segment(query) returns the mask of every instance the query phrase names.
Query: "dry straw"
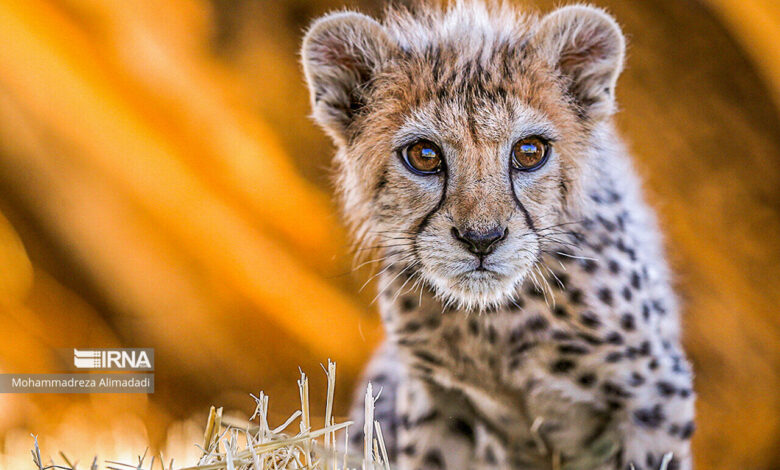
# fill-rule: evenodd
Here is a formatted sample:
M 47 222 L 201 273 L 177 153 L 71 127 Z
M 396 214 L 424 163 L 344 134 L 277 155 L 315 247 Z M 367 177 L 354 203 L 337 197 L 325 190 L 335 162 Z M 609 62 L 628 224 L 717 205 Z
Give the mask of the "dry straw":
M 315 430 L 311 428 L 308 379 L 302 371 L 298 383 L 301 405 L 282 425 L 272 429 L 268 422 L 268 396 L 261 392 L 258 396 L 251 395 L 256 403 L 255 411 L 248 421 L 223 418 L 222 408 L 211 407 L 207 421 L 202 444 L 195 444 L 203 452 L 195 464 L 179 466 L 172 460 L 166 464 L 162 455 L 148 457 L 145 451 L 136 464 L 107 461 L 101 469 L 95 457 L 88 470 L 272 470 L 293 469 L 342 470 L 391 470 L 380 423 L 374 419 L 374 405 L 380 394 L 374 395 L 372 384 L 368 384 L 365 396 L 364 452 L 362 456 L 349 456 L 347 444 L 351 422 L 336 423 L 332 415 L 335 384 L 336 364 L 329 360 L 325 370 L 327 377 L 327 391 L 325 417 L 326 426 Z M 612 455 L 615 437 L 608 434 L 593 445 L 592 454 L 564 464 L 559 453 L 552 452 L 551 469 L 556 470 L 588 470 L 601 466 L 603 455 Z M 37 470 L 80 470 L 60 451 L 61 465 L 50 459 L 50 464 L 44 464 L 38 444 L 38 438 L 34 435 L 33 462 Z M 672 453 L 663 456 L 659 470 L 667 470 L 672 460 Z M 299 432 L 293 435 L 284 432 L 299 418 L 300 422 Z M 344 430 L 343 452 L 337 448 L 337 434 Z M 538 437 L 539 419 L 531 426 L 531 434 Z M 548 456 L 547 447 L 542 445 L 539 452 Z
M 272 429 L 268 422 L 268 396 L 261 392 L 258 397 L 252 396 L 256 403 L 255 411 L 248 421 L 223 419 L 222 408 L 211 407 L 205 428 L 203 442 L 197 445 L 203 453 L 195 464 L 179 465 L 172 460 L 166 463 L 162 455 L 156 456 L 140 455 L 136 463 L 127 463 L 107 461 L 100 468 L 96 457 L 89 467 L 77 468 L 63 453 L 59 453 L 62 463 L 55 463 L 52 458 L 47 465 L 42 459 L 37 439 L 34 435 L 33 462 L 37 470 L 275 470 L 279 469 L 366 470 L 386 470 L 390 468 L 380 426 L 373 418 L 374 404 L 376 399 L 369 384 L 365 402 L 366 423 L 374 423 L 364 427 L 364 455 L 360 457 L 349 456 L 347 442 L 350 422 L 336 423 L 332 415 L 336 366 L 330 359 L 325 371 L 327 375 L 327 392 L 325 416 L 326 426 L 320 429 L 311 429 L 308 377 L 302 372 L 298 384 L 302 407 L 293 413 L 282 425 Z M 300 431 L 294 435 L 285 432 L 296 419 L 300 419 Z M 336 434 L 344 430 L 343 452 L 338 449 Z

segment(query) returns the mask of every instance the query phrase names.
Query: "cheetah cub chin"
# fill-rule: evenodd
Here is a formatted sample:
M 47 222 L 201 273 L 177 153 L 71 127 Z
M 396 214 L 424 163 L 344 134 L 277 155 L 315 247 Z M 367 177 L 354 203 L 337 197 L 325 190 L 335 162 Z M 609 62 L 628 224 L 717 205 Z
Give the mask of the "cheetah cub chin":
M 360 243 L 381 252 L 379 303 L 388 338 L 369 366 L 366 378 L 384 389 L 376 409 L 393 461 L 402 469 L 520 468 L 525 469 L 690 469 L 694 406 L 691 371 L 680 344 L 678 311 L 654 218 L 641 196 L 638 180 L 612 123 L 616 81 L 622 69 L 625 45 L 619 25 L 603 10 L 587 6 L 566 6 L 541 17 L 518 12 L 510 5 L 463 0 L 448 5 L 390 9 L 381 22 L 353 11 L 329 14 L 313 23 L 302 44 L 302 59 L 315 119 L 335 141 L 338 184 L 345 215 Z

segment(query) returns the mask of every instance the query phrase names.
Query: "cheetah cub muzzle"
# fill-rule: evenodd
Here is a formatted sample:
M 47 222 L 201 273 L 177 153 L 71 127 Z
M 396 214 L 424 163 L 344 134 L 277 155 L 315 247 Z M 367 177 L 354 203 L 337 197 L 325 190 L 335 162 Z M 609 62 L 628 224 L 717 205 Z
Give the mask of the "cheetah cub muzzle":
M 641 197 L 639 182 L 612 123 L 616 82 L 623 65 L 625 42 L 619 26 L 605 11 L 587 6 L 566 6 L 541 17 L 520 13 L 508 4 L 485 4 L 463 0 L 448 5 L 389 10 L 381 22 L 353 11 L 329 14 L 313 23 L 303 42 L 302 59 L 315 119 L 336 143 L 337 184 L 346 219 L 360 244 L 380 254 L 378 301 L 388 337 L 369 366 L 365 379 L 384 389 L 376 409 L 393 461 L 402 469 L 690 469 L 694 406 L 691 371 L 680 344 L 678 311 L 654 217 Z

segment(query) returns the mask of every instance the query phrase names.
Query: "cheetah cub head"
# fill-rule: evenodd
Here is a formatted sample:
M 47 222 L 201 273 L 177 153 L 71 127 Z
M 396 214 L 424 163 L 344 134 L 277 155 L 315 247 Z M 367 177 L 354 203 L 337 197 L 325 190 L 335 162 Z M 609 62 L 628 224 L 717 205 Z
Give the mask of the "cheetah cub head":
M 382 23 L 355 12 L 335 12 L 316 21 L 307 32 L 302 47 L 302 59 L 315 119 L 337 144 L 337 183 L 347 220 L 364 246 L 381 247 L 389 262 L 434 289 L 442 299 L 468 309 L 486 309 L 510 301 L 520 283 L 533 272 L 540 255 L 553 247 L 561 225 L 574 219 L 584 203 L 581 188 L 598 174 L 598 166 L 614 140 L 609 119 L 614 109 L 614 88 L 624 60 L 624 39 L 616 22 L 601 10 L 586 6 L 565 6 L 541 18 L 519 13 L 506 4 L 488 7 L 479 2 L 463 0 L 444 8 L 432 7 L 389 11 Z

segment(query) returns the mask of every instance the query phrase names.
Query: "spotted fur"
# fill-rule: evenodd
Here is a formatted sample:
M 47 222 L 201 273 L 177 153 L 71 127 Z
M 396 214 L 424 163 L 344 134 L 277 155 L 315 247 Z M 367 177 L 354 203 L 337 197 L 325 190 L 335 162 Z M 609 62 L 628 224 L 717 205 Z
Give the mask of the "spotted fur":
M 333 13 L 315 22 L 305 37 L 302 54 L 315 119 L 336 142 L 337 180 L 345 215 L 363 249 L 380 253 L 378 301 L 388 337 L 365 376 L 384 388 L 377 413 L 385 426 L 390 451 L 401 468 L 657 469 L 669 452 L 673 454 L 669 468 L 690 469 L 690 440 L 694 428 L 691 372 L 680 344 L 678 311 L 654 218 L 644 202 L 628 156 L 612 125 L 615 83 L 622 68 L 625 44 L 617 23 L 602 10 L 586 6 L 563 7 L 543 17 L 520 13 L 509 5 L 459 1 L 451 4 L 389 10 L 382 22 L 353 12 Z M 437 143 L 444 156 L 443 172 L 423 177 L 408 170 L 399 156 L 403 148 L 422 138 Z M 546 165 L 533 172 L 515 171 L 509 163 L 513 142 L 531 135 L 549 140 L 551 149 Z M 499 228 L 506 233 L 490 254 L 477 256 L 465 249 L 452 231 L 484 233 Z

